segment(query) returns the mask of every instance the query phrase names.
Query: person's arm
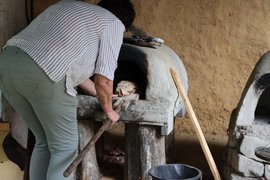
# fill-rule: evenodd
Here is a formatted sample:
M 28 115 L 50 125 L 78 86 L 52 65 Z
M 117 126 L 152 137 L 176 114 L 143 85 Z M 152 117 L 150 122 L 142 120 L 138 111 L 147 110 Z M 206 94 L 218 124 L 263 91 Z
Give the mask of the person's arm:
M 102 108 L 104 111 L 106 115 L 113 123 L 113 124 L 118 121 L 119 117 L 119 114 L 115 111 L 112 109 L 112 105 L 113 87 L 113 82 L 114 81 L 110 80 L 104 76 L 97 74 L 94 77 L 94 81 L 98 99 L 100 103 Z
M 123 33 L 125 29 L 124 25 L 118 20 L 114 20 L 106 25 L 106 28 L 102 31 L 102 35 L 100 40 L 99 47 L 98 56 L 96 60 L 94 74 L 95 74 L 94 81 L 97 93 L 98 99 L 104 111 L 109 119 L 114 123 L 119 119 L 119 114 L 112 109 L 113 84 L 114 74 L 117 67 L 117 62 L 120 50 L 123 40 Z
M 97 95 L 94 82 L 89 79 L 87 79 L 87 80 L 80 84 L 79 86 L 82 90 L 88 94 L 95 96 Z

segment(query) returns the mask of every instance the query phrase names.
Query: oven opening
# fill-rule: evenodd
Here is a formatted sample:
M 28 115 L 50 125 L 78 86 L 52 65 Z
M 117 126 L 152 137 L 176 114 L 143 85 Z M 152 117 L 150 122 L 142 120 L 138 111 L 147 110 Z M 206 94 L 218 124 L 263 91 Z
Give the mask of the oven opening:
M 148 84 L 147 71 L 147 65 L 146 60 L 137 59 L 135 60 L 119 59 L 118 62 L 118 66 L 115 72 L 114 83 L 114 91 L 115 91 L 117 84 L 123 80 L 132 82 L 136 84 L 137 86 L 136 94 L 137 92 L 139 95 L 139 99 L 145 99 L 146 95 L 146 89 Z
M 269 87 L 264 90 L 259 99 L 255 112 L 255 123 L 262 124 L 270 124 L 270 87 Z

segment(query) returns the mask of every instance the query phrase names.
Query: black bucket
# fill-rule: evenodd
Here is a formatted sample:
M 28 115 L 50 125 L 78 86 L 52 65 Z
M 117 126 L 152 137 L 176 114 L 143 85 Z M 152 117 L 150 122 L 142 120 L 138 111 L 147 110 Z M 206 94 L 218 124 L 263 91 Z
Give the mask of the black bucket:
M 152 167 L 149 171 L 149 173 L 153 180 L 201 180 L 202 178 L 202 172 L 198 169 L 194 167 L 188 165 L 182 164 L 167 164 L 165 165 L 160 165 Z

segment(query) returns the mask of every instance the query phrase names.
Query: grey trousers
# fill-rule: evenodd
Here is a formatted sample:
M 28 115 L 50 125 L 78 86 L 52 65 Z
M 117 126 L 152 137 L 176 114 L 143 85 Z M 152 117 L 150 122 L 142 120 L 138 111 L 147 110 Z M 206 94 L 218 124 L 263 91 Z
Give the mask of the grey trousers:
M 56 83 L 52 82 L 42 70 L 37 65 L 30 56 L 29 56 L 23 51 L 15 47 L 7 47 L 0 57 L 0 89 L 7 100 L 21 116 L 35 136 L 36 142 L 31 159 L 30 166 L 30 180 L 71 180 L 72 177 L 65 178 L 63 175 L 64 170 L 75 157 L 78 145 L 78 137 L 76 112 L 77 102 L 76 98 L 65 93 L 65 78 Z

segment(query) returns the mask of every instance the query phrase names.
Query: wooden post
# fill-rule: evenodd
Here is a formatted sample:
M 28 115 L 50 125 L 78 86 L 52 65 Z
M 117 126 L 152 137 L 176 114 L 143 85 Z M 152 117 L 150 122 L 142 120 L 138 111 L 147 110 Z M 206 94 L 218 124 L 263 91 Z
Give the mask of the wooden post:
M 105 152 L 105 138 L 106 132 L 104 132 L 102 136 L 101 134 L 101 136 L 97 141 L 95 144 L 96 154 L 97 159 L 98 161 L 102 161 L 104 160 Z M 103 122 L 96 121 L 94 124 L 95 132 L 96 132 L 100 129 L 103 124 Z
M 81 162 L 81 165 L 77 168 L 78 175 L 77 179 L 82 180 L 96 180 L 100 179 L 100 175 L 98 165 L 96 158 L 95 147 L 93 147 L 88 153 L 85 157 Z M 80 120 L 78 121 L 79 139 L 79 149 L 82 150 L 85 146 L 88 143 L 95 133 L 94 121 L 90 120 Z
M 2 51 L 2 47 L 5 45 L 7 40 L 11 37 L 17 33 L 27 25 L 25 9 L 25 1 L 17 0 L 13 0 L 12 3 L 7 0 L 3 0 L 5 1 L 1 1 L 0 10 L 0 26 L 1 30 L 0 35 L 0 48 L 1 48 L 0 52 Z M 5 99 L 4 97 L 0 98 L 3 103 L 2 105 L 3 121 L 7 121 L 11 123 L 11 133 L 13 138 L 17 140 L 22 146 L 26 148 L 27 140 L 27 128 L 24 122 L 21 121 L 21 119 L 14 110 Z M 10 122 L 11 119 L 14 122 Z
M 198 120 L 192 107 L 188 97 L 182 84 L 181 80 L 178 75 L 176 70 L 174 68 L 170 68 L 170 71 L 173 79 L 180 94 L 187 109 L 187 111 L 191 120 L 192 124 L 193 125 L 198 138 L 201 146 L 204 153 L 213 175 L 215 180 L 221 180 L 221 177 L 218 170 L 216 165 L 209 148 L 207 143 L 200 126 Z
M 19 0 L 14 0 L 11 2 L 8 0 L 1 0 L 0 11 L 0 27 L 1 31 L 0 32 L 0 48 L 2 49 L 6 42 L 9 38 L 17 33 L 26 26 L 27 22 L 26 20 L 25 5 L 25 1 Z
M 175 130 L 173 127 L 173 129 L 170 134 L 166 135 L 165 138 L 165 147 L 166 159 L 174 158 L 173 157 L 173 149 L 175 142 Z M 173 119 L 173 126 L 174 128 L 175 126 L 175 119 Z
M 126 123 L 125 126 L 126 149 L 125 160 L 125 180 L 145 180 L 150 179 L 148 172 L 151 167 L 155 165 L 165 164 L 165 137 L 160 134 L 160 127 L 156 126 L 151 126 L 143 125 L 132 123 Z
M 11 127 L 11 135 L 20 145 L 26 149 L 27 147 L 28 128 L 26 124 L 22 119 L 16 112 L 13 107 L 9 104 L 5 98 L 2 98 L 2 103 L 3 107 L 2 112 L 3 110 L 3 121 L 5 122 L 9 122 Z

